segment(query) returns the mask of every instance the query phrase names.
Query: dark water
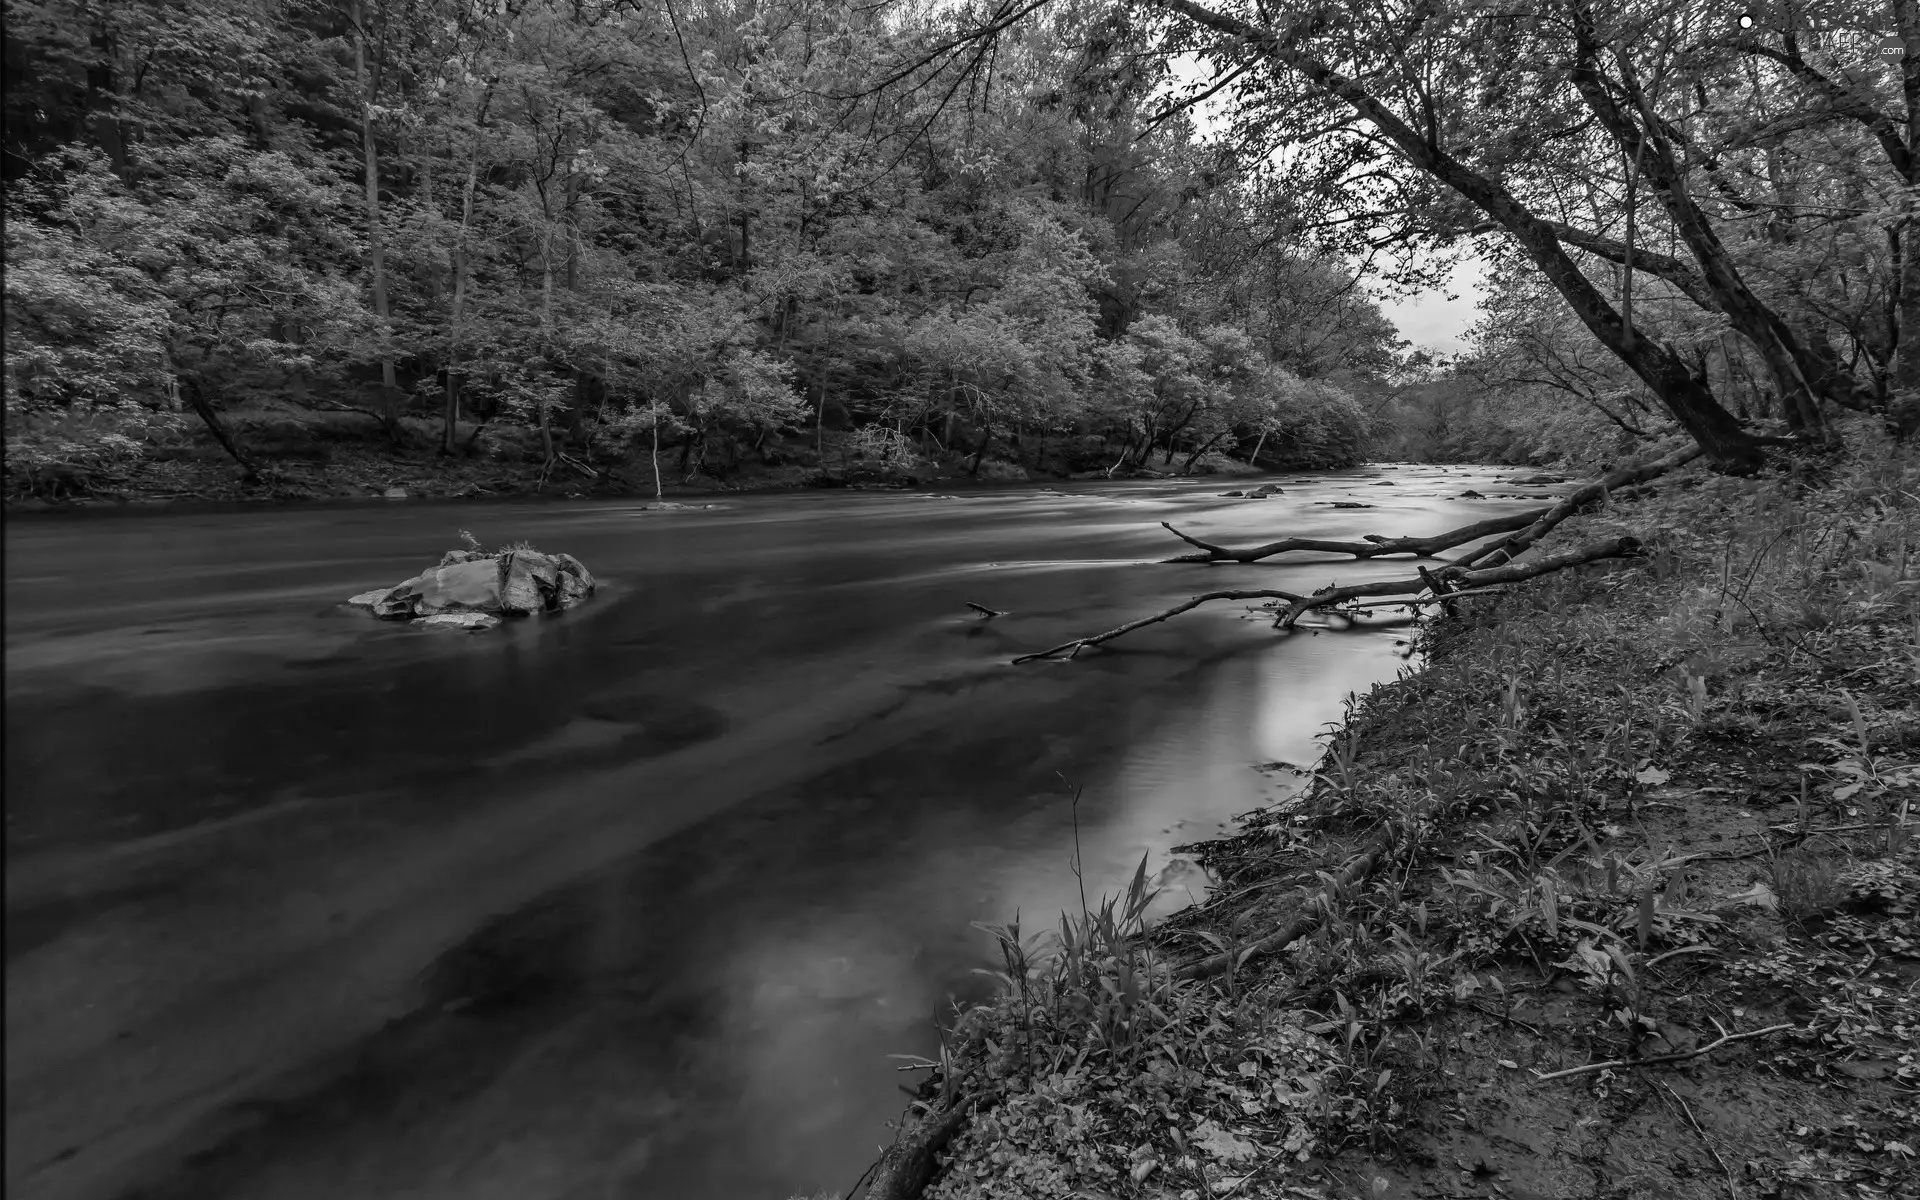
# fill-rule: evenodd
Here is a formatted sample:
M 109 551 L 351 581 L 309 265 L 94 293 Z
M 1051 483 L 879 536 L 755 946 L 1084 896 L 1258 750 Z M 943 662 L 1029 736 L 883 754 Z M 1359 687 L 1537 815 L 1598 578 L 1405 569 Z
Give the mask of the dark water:
M 1393 631 L 1279 637 L 1234 605 L 1199 611 L 1068 663 L 1009 666 L 1010 658 L 1222 586 L 1311 587 L 1405 574 L 1406 564 L 1333 561 L 1213 568 L 1152 564 L 1181 547 L 1156 524 L 1164 518 L 1217 540 L 1436 531 L 1521 505 L 1447 499 L 1490 474 L 1408 467 L 1320 477 L 1263 503 L 1216 499 L 1219 481 L 972 493 L 729 498 L 710 511 L 648 512 L 626 503 L 446 505 L 18 521 L 7 526 L 7 1182 L 14 1197 L 774 1198 L 852 1185 L 902 1104 L 891 1053 L 929 1053 L 949 998 L 974 996 L 991 945 L 970 921 L 1053 918 L 1072 896 L 1069 781 L 1085 788 L 1078 823 L 1090 889 L 1119 887 L 1143 853 L 1176 904 L 1204 890 L 1205 877 L 1170 852 L 1292 785 L 1258 762 L 1308 762 L 1345 698 L 1400 666 Z M 463 527 L 490 544 L 522 539 L 581 557 L 606 585 L 587 607 L 472 637 L 381 625 L 336 605 L 344 596 L 409 576 L 455 544 Z M 1010 613 L 986 623 L 963 607 L 970 599 Z M 1334 510 L 1351 493 L 1378 511 Z

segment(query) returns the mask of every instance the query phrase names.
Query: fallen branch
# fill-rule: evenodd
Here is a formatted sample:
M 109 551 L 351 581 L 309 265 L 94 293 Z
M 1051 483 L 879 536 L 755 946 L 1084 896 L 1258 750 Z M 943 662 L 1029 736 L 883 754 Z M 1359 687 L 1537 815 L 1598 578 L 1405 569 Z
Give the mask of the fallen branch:
M 1198 595 L 1179 605 L 1151 616 L 1134 621 L 1100 634 L 1067 642 L 1044 651 L 1024 655 L 1012 660 L 1015 665 L 1038 659 L 1049 658 L 1066 651 L 1070 660 L 1082 649 L 1109 641 L 1140 628 L 1169 619 L 1208 602 L 1218 600 L 1275 599 L 1295 602 L 1301 598 L 1296 594 L 1272 589 L 1212 591 Z
M 1250 943 L 1187 965 L 1175 973 L 1176 978 L 1186 980 L 1205 978 L 1233 969 L 1255 955 L 1277 952 L 1313 929 L 1319 921 L 1317 906 L 1309 902 L 1286 924 L 1273 933 Z M 1392 850 L 1394 840 L 1390 830 L 1383 830 L 1369 849 L 1351 861 L 1319 894 L 1329 904 L 1342 891 L 1365 879 Z
M 1706 1054 L 1726 1044 L 1760 1037 L 1794 1028 L 1788 1023 L 1739 1034 L 1725 1034 L 1713 1042 L 1691 1051 L 1636 1060 L 1612 1060 L 1545 1074 L 1536 1073 L 1535 1082 L 1542 1083 L 1616 1068 L 1648 1066 L 1690 1060 Z
M 1556 526 L 1588 504 L 1600 499 L 1615 490 L 1643 483 L 1688 463 L 1703 453 L 1698 445 L 1693 445 L 1643 465 L 1622 467 L 1576 489 L 1539 515 L 1537 519 L 1512 537 L 1479 548 L 1455 560 L 1455 565 L 1469 568 L 1487 563 L 1509 561 L 1535 544 Z
M 1175 535 L 1203 552 L 1162 560 L 1168 563 L 1253 562 L 1273 555 L 1294 551 L 1306 551 L 1347 554 L 1362 560 L 1389 554 L 1409 553 L 1420 557 L 1432 557 L 1440 551 L 1487 536 L 1526 528 L 1540 518 L 1546 510 L 1540 509 L 1487 520 L 1424 538 L 1388 538 L 1377 535 L 1364 535 L 1361 541 L 1353 542 L 1306 538 L 1290 538 L 1251 548 L 1236 550 L 1207 543 L 1180 531 L 1167 522 L 1161 524 Z
M 1289 538 L 1249 548 L 1237 549 L 1214 545 L 1183 532 L 1164 521 L 1163 526 L 1199 551 L 1164 560 L 1169 563 L 1249 563 L 1279 554 L 1295 551 L 1349 554 L 1360 560 L 1392 554 L 1408 554 L 1425 557 L 1496 534 L 1512 533 L 1516 536 L 1488 544 L 1455 561 L 1455 565 L 1471 567 L 1499 556 L 1499 561 L 1508 561 L 1539 541 L 1546 533 L 1588 504 L 1619 489 L 1628 488 L 1667 473 L 1701 455 L 1700 448 L 1694 445 L 1643 465 L 1628 465 L 1578 487 L 1554 505 L 1482 521 L 1426 537 L 1394 537 L 1365 534 L 1359 542 L 1306 538 Z
M 1695 1117 L 1690 1108 L 1680 1096 L 1668 1084 L 1659 1084 L 1675 1102 L 1679 1105 L 1689 1124 L 1700 1138 L 1720 1168 L 1726 1181 L 1731 1200 L 1739 1200 L 1737 1187 L 1733 1174 L 1711 1138 Z
M 1006 614 L 1002 611 L 992 609 L 974 602 L 964 602 L 966 607 L 979 613 L 989 619 Z
M 1411 579 L 1351 585 L 1331 588 L 1293 601 L 1289 609 L 1276 619 L 1274 628 L 1289 629 L 1305 612 L 1351 599 L 1375 596 L 1416 595 L 1429 587 L 1429 578 L 1470 588 L 1517 582 L 1605 558 L 1634 556 L 1640 552 L 1640 543 L 1634 537 L 1622 536 L 1523 562 L 1512 562 L 1479 570 L 1467 570 L 1455 565 Z
M 1099 645 L 1149 625 L 1162 622 L 1211 601 L 1257 599 L 1286 601 L 1288 607 L 1275 619 L 1274 628 L 1287 630 L 1308 611 L 1366 597 L 1403 596 L 1410 598 L 1396 603 L 1427 603 L 1432 599 L 1417 598 L 1428 586 L 1427 580 L 1417 578 L 1333 587 L 1308 596 L 1272 589 L 1240 589 L 1203 593 L 1169 609 L 1092 636 L 1076 639 L 1042 651 L 1014 658 L 1015 665 L 1064 653 L 1070 660 L 1086 647 Z M 1470 571 L 1454 566 L 1443 567 L 1432 575 L 1462 589 L 1446 594 L 1450 600 L 1494 586 L 1523 581 L 1541 575 L 1605 558 L 1634 556 L 1640 552 L 1640 543 L 1632 537 L 1622 536 L 1527 561 Z

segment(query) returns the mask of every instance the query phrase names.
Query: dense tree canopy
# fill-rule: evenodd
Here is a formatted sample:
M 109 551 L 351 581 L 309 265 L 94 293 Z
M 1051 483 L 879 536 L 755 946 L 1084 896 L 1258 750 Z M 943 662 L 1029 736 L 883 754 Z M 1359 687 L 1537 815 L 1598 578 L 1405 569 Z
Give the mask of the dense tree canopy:
M 510 448 L 617 464 L 645 439 L 690 472 L 720 475 L 857 428 L 856 453 L 899 466 L 921 455 L 1076 470 L 1187 466 L 1212 449 L 1296 464 L 1352 461 L 1374 450 L 1420 456 L 1559 455 L 1686 431 L 1725 469 L 1751 470 L 1778 435 L 1822 439 L 1839 413 L 1914 424 L 1920 273 L 1910 228 L 1920 151 L 1920 56 L 1880 56 L 1887 21 L 1920 38 L 1913 0 L 1884 13 L 1838 2 L 1768 10 L 1746 30 L 1718 6 L 1671 0 L 1418 1 L 1365 7 L 1156 0 L 852 6 L 815 0 L 677 5 L 646 0 L 24 0 L 7 11 L 7 411 L 12 468 L 132 455 L 193 413 L 253 470 L 221 415 L 253 407 L 353 413 L 399 444 L 431 423 L 441 453 Z M 1490 291 L 1471 351 L 1448 363 L 1402 352 L 1366 281 L 1430 284 L 1468 249 L 1489 263 Z
M 1368 418 L 1356 397 L 1392 366 L 1393 335 L 1342 259 L 1305 239 L 1255 239 L 1256 199 L 1228 185 L 1229 159 L 1183 116 L 1152 123 L 1165 72 L 1111 72 L 1083 37 L 1100 12 L 1067 8 L 976 38 L 981 12 L 782 0 L 772 5 L 371 0 L 136 0 L 80 5 L 26 2 L 9 8 L 7 305 L 9 454 L 13 467 L 135 453 L 153 431 L 250 407 L 356 413 L 397 441 L 431 418 L 439 450 L 459 454 L 533 434 L 539 454 L 618 463 L 640 438 L 668 445 L 683 472 L 722 473 L 833 428 L 860 427 L 857 450 L 900 464 L 920 453 L 1102 470 L 1262 445 L 1269 461 L 1338 462 L 1360 455 Z

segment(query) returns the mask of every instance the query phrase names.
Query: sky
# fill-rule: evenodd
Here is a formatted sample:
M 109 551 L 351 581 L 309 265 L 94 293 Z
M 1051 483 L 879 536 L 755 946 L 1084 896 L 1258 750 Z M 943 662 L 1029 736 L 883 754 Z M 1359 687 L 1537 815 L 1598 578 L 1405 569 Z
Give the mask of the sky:
M 1477 306 L 1484 293 L 1481 286 L 1484 264 L 1470 256 L 1458 266 L 1446 286 L 1400 299 L 1378 299 L 1383 313 L 1414 348 L 1426 348 L 1452 353 L 1466 349 L 1466 333 L 1478 317 Z M 1171 58 L 1170 91 L 1205 83 L 1211 72 L 1197 55 L 1188 54 Z M 1193 111 L 1195 126 L 1204 135 L 1213 135 L 1222 127 L 1227 98 L 1222 96 L 1200 103 Z
M 1478 258 L 1467 258 L 1456 268 L 1447 287 L 1396 300 L 1383 298 L 1379 301 L 1382 312 L 1397 328 L 1401 337 L 1417 348 L 1431 348 L 1453 353 L 1467 348 L 1466 332 L 1478 318 L 1477 304 L 1484 295 L 1482 284 L 1484 266 Z M 1448 300 L 1449 293 L 1457 298 Z

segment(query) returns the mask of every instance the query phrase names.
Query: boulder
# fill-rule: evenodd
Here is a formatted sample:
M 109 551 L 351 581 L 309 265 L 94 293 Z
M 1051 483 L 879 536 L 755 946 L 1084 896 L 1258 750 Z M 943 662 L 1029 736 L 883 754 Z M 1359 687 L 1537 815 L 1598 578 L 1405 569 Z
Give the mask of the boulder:
M 1245 492 L 1238 490 L 1232 490 L 1218 494 L 1222 497 L 1233 498 L 1241 498 L 1245 496 Z
M 499 566 L 494 559 L 483 558 L 435 568 L 417 579 L 419 602 L 416 610 L 421 615 L 448 612 L 499 612 L 503 606 L 503 588 Z
M 597 585 L 595 579 L 583 564 L 570 555 L 562 553 L 550 556 L 562 573 L 575 576 L 585 587 L 588 594 L 592 593 Z
M 411 580 L 406 583 L 392 589 L 372 605 L 372 612 L 376 617 L 389 620 L 409 620 L 418 615 L 416 609 L 419 593 L 410 586 L 416 584 L 418 580 Z
M 384 490 L 381 494 L 385 499 L 392 500 L 404 500 L 409 498 L 409 494 L 406 489 L 398 487 L 391 487 Z
M 492 554 L 469 550 L 449 551 L 438 565 L 394 587 L 360 593 L 348 599 L 347 604 L 370 609 L 376 617 L 393 621 L 449 617 L 459 620 L 435 620 L 429 628 L 487 629 L 498 623 L 498 616 L 521 616 L 573 607 L 591 596 L 597 587 L 594 577 L 580 561 L 566 554 L 551 555 L 525 549 Z
M 493 628 L 500 623 L 500 618 L 481 612 L 435 613 L 417 620 L 412 623 L 426 629 L 457 629 L 477 632 Z
M 1485 499 L 1484 495 L 1474 490 L 1469 489 L 1461 494 L 1461 499 Z
M 559 607 L 563 609 L 570 608 L 582 602 L 590 596 L 593 590 L 591 585 L 587 583 L 579 576 L 562 570 L 559 576 Z
M 510 616 L 527 615 L 559 607 L 559 567 L 552 558 L 531 550 L 510 551 L 502 560 L 497 606 L 500 612 Z

